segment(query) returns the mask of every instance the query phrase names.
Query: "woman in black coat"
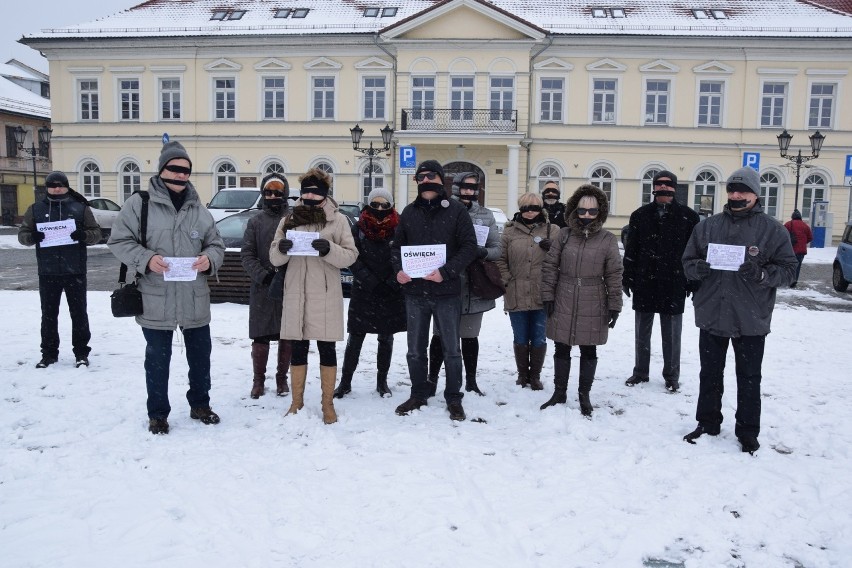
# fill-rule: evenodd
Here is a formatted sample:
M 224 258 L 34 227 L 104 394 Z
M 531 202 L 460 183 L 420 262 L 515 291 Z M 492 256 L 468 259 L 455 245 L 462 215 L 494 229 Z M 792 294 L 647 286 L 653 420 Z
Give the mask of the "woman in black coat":
M 288 201 L 289 183 L 283 175 L 273 173 L 264 177 L 261 185 L 263 198 L 261 202 L 262 212 L 248 220 L 241 251 L 242 266 L 251 278 L 249 316 L 249 337 L 253 340 L 251 353 L 253 368 L 253 381 L 250 397 L 256 399 L 264 394 L 264 383 L 271 341 L 278 341 L 278 355 L 276 376 L 277 394 L 284 397 L 289 391 L 287 377 L 292 351 L 291 341 L 280 340 L 282 308 L 282 298 L 270 299 L 269 288 L 277 270 L 269 261 L 270 246 L 281 218 L 288 212 Z
M 393 198 L 390 192 L 378 187 L 369 194 L 368 205 L 363 208 L 359 220 L 353 229 L 354 240 L 359 253 L 356 261 L 350 268 L 353 274 L 353 281 L 347 323 L 348 336 L 340 382 L 334 394 L 335 398 L 342 398 L 351 391 L 351 381 L 356 368 L 365 336 L 369 333 L 378 335 L 377 368 L 377 392 L 382 396 L 391 394 L 387 381 L 393 346 L 393 333 L 406 331 L 406 311 L 403 296 L 391 260 L 391 244 L 399 218 L 393 206 Z

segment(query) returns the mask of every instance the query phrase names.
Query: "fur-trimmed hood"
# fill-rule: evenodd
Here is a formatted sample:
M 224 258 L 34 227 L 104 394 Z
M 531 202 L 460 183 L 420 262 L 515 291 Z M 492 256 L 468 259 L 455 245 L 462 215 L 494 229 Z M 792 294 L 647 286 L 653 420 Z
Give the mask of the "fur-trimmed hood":
M 595 185 L 589 184 L 583 184 L 576 190 L 566 203 L 566 209 L 565 218 L 568 226 L 571 230 L 572 234 L 582 234 L 587 231 L 590 233 L 598 232 L 603 226 L 608 216 L 608 200 L 605 193 Z M 586 227 L 582 227 L 579 222 L 576 210 L 581 199 L 587 196 L 595 197 L 598 202 L 599 213 L 597 218 Z

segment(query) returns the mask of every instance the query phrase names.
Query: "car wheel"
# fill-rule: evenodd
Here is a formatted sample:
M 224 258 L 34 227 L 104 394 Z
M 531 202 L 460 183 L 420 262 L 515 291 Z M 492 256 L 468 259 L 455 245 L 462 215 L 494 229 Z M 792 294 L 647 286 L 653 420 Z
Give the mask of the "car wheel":
M 832 281 L 834 289 L 839 292 L 845 292 L 849 286 L 849 282 L 844 279 L 842 269 L 839 264 L 835 263 L 833 267 L 833 276 Z

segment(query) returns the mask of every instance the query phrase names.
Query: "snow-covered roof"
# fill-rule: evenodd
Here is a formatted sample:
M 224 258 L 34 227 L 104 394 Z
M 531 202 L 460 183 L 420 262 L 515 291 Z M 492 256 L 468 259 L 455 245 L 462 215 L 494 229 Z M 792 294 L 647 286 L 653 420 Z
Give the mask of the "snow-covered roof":
M 14 59 L 0 65 L 0 112 L 4 112 L 27 115 L 40 118 L 51 119 L 50 100 L 18 84 L 20 81 L 41 83 L 47 80 L 47 76 Z
M 247 35 L 366 34 L 375 33 L 445 4 L 464 3 L 495 7 L 556 35 L 592 35 L 745 36 L 852 37 L 852 16 L 843 13 L 842 5 L 851 3 L 834 0 L 659 0 L 649 1 L 627 0 L 601 0 L 594 2 L 570 0 L 323 0 L 151 0 L 112 15 L 88 23 L 46 30 L 26 36 L 24 42 L 28 39 L 185 36 Z M 287 8 L 309 10 L 304 18 L 275 18 L 276 11 Z M 379 8 L 377 17 L 365 17 L 365 8 Z M 226 11 L 225 19 L 211 19 L 215 11 Z M 392 16 L 381 17 L 385 8 L 397 8 Z M 623 17 L 614 17 L 612 8 L 623 8 Z M 594 17 L 593 8 L 603 9 L 604 17 Z M 694 10 L 703 10 L 708 17 L 697 17 Z M 239 11 L 245 12 L 236 20 Z

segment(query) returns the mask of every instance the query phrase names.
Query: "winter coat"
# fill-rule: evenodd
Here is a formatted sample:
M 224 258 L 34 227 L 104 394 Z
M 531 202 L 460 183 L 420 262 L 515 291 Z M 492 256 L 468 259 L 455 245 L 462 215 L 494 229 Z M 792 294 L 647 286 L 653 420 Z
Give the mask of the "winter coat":
M 568 201 L 568 227 L 561 229 L 543 262 L 541 282 L 541 300 L 555 302 L 554 314 L 547 319 L 546 334 L 549 339 L 568 345 L 601 345 L 607 343 L 609 315 L 610 310 L 620 312 L 622 308 L 622 264 L 617 238 L 602 227 L 608 215 L 608 204 L 605 194 L 595 186 L 587 184 L 580 187 Z M 599 216 L 585 228 L 581 226 L 577 218 L 576 209 L 581 197 L 587 195 L 593 195 L 598 199 Z
M 359 334 L 392 334 L 406 330 L 407 323 L 405 303 L 400 284 L 396 281 L 396 274 L 391 263 L 391 246 L 393 235 L 385 239 L 371 239 L 356 225 L 353 229 L 353 237 L 359 256 L 349 269 L 354 273 L 347 322 L 347 332 Z
M 795 255 L 806 255 L 809 243 L 813 241 L 813 234 L 811 228 L 803 221 L 799 219 L 793 219 L 784 224 L 784 226 L 790 235 L 790 239 L 792 244 Z
M 629 286 L 633 294 L 633 311 L 664 314 L 683 314 L 686 292 L 697 288 L 698 282 L 688 283 L 683 273 L 682 255 L 694 227 L 700 220 L 696 212 L 674 200 L 664 208 L 653 202 L 636 209 L 630 217 L 629 231 L 625 246 L 623 263 L 624 267 L 623 283 L 625 287 Z
M 557 201 L 554 205 L 543 204 L 543 208 L 546 213 L 551 223 L 559 228 L 563 228 L 567 226 L 566 216 L 573 209 L 567 209 L 565 204 Z
M 142 198 L 136 193 L 126 200 L 118 217 L 114 222 L 108 244 L 111 251 L 118 260 L 127 265 L 130 271 L 140 275 L 138 286 L 143 298 L 144 313 L 135 319 L 140 326 L 151 329 L 174 330 L 179 326 L 188 329 L 202 327 L 210 323 L 210 293 L 207 281 L 208 276 L 215 276 L 224 259 L 224 245 L 210 213 L 202 203 L 191 182 L 184 188 L 185 200 L 180 210 L 176 211 L 165 186 L 158 176 L 150 178 L 148 189 L 147 244 L 145 248 L 141 247 L 140 225 Z M 163 274 L 148 271 L 147 266 L 154 254 L 166 257 L 195 257 L 206 255 L 210 262 L 210 269 L 206 273 L 199 273 L 193 281 L 165 281 Z
M 488 252 L 484 260 L 489 261 L 495 261 L 501 257 L 501 246 L 499 232 L 495 218 L 490 210 L 481 206 L 474 201 L 468 211 L 473 225 L 487 226 L 489 230 L 485 246 Z M 487 300 L 473 295 L 466 269 L 460 274 L 460 283 L 462 294 L 462 314 L 473 314 L 482 313 L 493 309 L 496 305 L 495 299 Z M 479 248 L 477 245 L 477 254 Z
M 500 270 L 503 281 L 506 286 L 506 293 L 504 299 L 504 308 L 507 312 L 537 310 L 542 309 L 540 289 L 542 263 L 547 253 L 539 246 L 535 239 L 555 239 L 560 229 L 545 221 L 530 225 L 523 223 L 519 212 L 513 220 L 506 223 L 501 239 L 501 256 L 496 262 Z
M 724 337 L 761 336 L 769 333 L 772 313 L 774 308 L 777 287 L 790 285 L 794 280 L 798 263 L 787 232 L 779 221 L 765 214 L 759 201 L 751 210 L 732 214 L 726 204 L 723 212 L 703 220 L 694 229 L 683 256 L 684 269 L 688 279 L 699 279 L 696 267 L 699 260 L 706 260 L 709 243 L 746 246 L 746 258 L 753 258 L 760 264 L 765 274 L 763 281 L 756 283 L 745 280 L 738 272 L 712 269 L 693 296 L 696 326 L 715 335 Z M 757 256 L 752 256 L 747 250 L 753 247 Z
M 269 284 L 277 269 L 270 261 L 269 256 L 270 246 L 281 219 L 288 210 L 283 208 L 277 213 L 268 208 L 266 199 L 261 199 L 262 212 L 254 216 L 247 223 L 241 250 L 241 262 L 244 269 L 251 279 L 249 309 L 249 337 L 253 339 L 271 336 L 278 336 L 281 326 L 282 301 L 268 298 Z
M 392 245 L 392 262 L 395 272 L 402 271 L 401 246 L 408 246 L 446 244 L 447 261 L 440 270 L 443 280 L 439 283 L 416 277 L 402 287 L 403 294 L 425 297 L 461 296 L 460 276 L 476 257 L 478 247 L 472 222 L 466 208 L 455 200 L 443 200 L 443 204 L 433 208 L 426 207 L 419 198 L 403 209 Z
M 281 339 L 298 340 L 341 341 L 344 337 L 342 288 L 340 278 L 340 269 L 350 266 L 356 259 L 358 254 L 348 221 L 339 210 L 337 203 L 331 198 L 326 198 L 322 206 L 327 220 L 325 224 L 309 224 L 296 227 L 290 230 L 305 232 L 316 232 L 330 243 L 330 252 L 325 256 L 294 256 L 282 254 L 279 250 L 278 243 L 287 236 L 283 227 L 291 212 L 280 221 L 270 247 L 269 258 L 274 266 L 288 265 L 284 283 L 284 301 L 280 334 Z M 295 207 L 302 206 L 301 201 L 297 201 Z

